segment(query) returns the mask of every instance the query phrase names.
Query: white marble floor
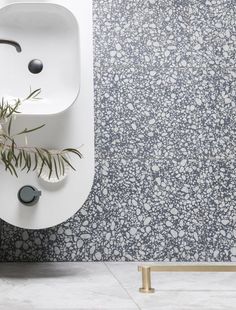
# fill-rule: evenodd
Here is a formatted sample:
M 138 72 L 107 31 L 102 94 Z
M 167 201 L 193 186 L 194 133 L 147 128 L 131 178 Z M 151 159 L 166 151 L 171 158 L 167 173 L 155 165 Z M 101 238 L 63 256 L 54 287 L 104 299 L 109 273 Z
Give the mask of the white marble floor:
M 0 310 L 118 310 L 122 309 L 127 310 L 139 309 L 146 310 L 236 310 L 236 273 L 157 273 L 153 275 L 153 285 L 156 289 L 156 293 L 149 295 L 138 293 L 141 278 L 137 270 L 138 263 L 46 263 L 34 264 L 24 263 L 20 264 L 2 263 L 0 267 Z

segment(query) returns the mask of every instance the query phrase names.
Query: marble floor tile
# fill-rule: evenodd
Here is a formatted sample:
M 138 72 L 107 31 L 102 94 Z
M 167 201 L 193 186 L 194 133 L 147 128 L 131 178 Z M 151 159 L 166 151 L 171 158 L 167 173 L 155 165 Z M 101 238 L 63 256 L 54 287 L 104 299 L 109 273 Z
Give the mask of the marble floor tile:
M 153 294 L 142 294 L 138 292 L 138 289 L 141 285 L 141 274 L 137 272 L 137 267 L 141 263 L 106 263 L 109 269 L 127 291 L 130 296 L 142 310 L 211 310 L 235 310 L 236 298 L 236 273 L 154 273 L 152 277 L 152 285 L 157 291 Z
M 141 294 L 138 290 L 141 284 L 141 276 L 136 267 L 142 263 L 127 263 L 120 263 L 20 263 L 0 264 L 0 310 L 122 310 L 189 310 L 235 310 L 236 298 L 236 273 L 154 273 L 152 279 L 152 285 L 157 291 L 153 294 Z
M 118 282 L 112 275 L 103 263 L 50 263 L 30 264 L 26 263 L 20 264 L 16 264 L 12 263 L 8 264 L 3 264 L 0 264 L 0 310 L 64 310 L 62 309 L 71 310 L 118 310 L 122 309 L 133 310 L 138 308 Z

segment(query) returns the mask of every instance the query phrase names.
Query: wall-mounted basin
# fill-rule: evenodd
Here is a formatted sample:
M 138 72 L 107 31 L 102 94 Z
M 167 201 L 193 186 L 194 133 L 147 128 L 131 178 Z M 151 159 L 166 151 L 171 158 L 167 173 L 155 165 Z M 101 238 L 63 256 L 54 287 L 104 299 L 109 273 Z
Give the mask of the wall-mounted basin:
M 1 199 L 0 218 L 13 225 L 24 228 L 33 229 L 42 229 L 60 224 L 75 214 L 84 204 L 90 192 L 93 183 L 94 171 L 94 112 L 93 67 L 93 38 L 92 15 L 92 0 L 0 0 L 0 40 L 6 40 L 0 43 L 0 96 L 19 97 L 28 96 L 30 85 L 32 90 L 40 88 L 42 100 L 29 102 L 22 107 L 22 114 L 14 118 L 12 131 L 18 132 L 26 128 L 32 128 L 45 124 L 44 128 L 27 135 L 27 146 L 43 147 L 52 150 L 58 150 L 70 147 L 78 148 L 84 157 L 79 160 L 71 156 L 71 162 L 77 171 L 69 171 L 66 178 L 57 183 L 46 182 L 44 178 L 38 178 L 37 171 L 19 172 L 18 178 L 12 176 L 0 162 L 0 177 Z M 25 139 L 21 136 L 17 138 L 17 145 L 25 145 Z
M 65 110 L 74 103 L 78 95 L 80 86 L 79 75 L 80 77 L 79 62 L 80 57 L 79 44 L 79 35 L 78 22 L 70 10 L 63 6 L 52 3 L 26 3 L 22 2 L 12 4 L 5 6 L 0 9 L 0 66 L 1 70 L 0 79 L 0 97 L 17 97 L 23 98 L 28 94 L 30 89 L 42 89 L 41 100 L 32 102 L 32 104 L 23 105 L 20 111 L 24 114 L 55 114 Z

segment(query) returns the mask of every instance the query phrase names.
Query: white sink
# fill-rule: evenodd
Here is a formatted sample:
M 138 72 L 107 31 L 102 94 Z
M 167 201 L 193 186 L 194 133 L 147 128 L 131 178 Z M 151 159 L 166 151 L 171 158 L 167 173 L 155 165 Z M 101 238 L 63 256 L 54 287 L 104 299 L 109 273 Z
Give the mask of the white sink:
M 69 9 L 57 4 L 51 3 L 26 3 L 22 2 L 12 4 L 5 6 L 0 9 L 0 40 L 6 40 L 13 41 L 20 45 L 15 47 L 10 44 L 0 44 L 0 66 L 1 70 L 0 79 L 0 97 L 18 97 L 23 98 L 28 95 L 30 89 L 42 89 L 41 96 L 42 100 L 33 102 L 22 106 L 20 111 L 24 114 L 36 114 L 40 115 L 51 114 L 55 114 L 64 111 L 74 103 L 79 93 L 80 83 L 79 60 L 80 56 L 79 45 L 79 33 L 77 20 Z M 43 63 L 43 69 L 40 73 L 36 74 L 31 73 L 28 68 L 29 63 L 36 58 Z
M 94 102 L 93 79 L 93 49 L 92 0 L 0 0 L 0 39 L 13 41 L 18 43 L 23 51 L 20 51 L 18 46 L 8 44 L 0 44 L 0 96 L 19 97 L 24 97 L 28 94 L 30 86 L 32 90 L 42 88 L 42 100 L 29 103 L 22 107 L 22 113 L 14 119 L 14 133 L 26 128 L 32 128 L 45 124 L 41 130 L 32 133 L 27 136 L 28 146 L 39 146 L 53 150 L 70 147 L 79 148 L 84 157 L 80 160 L 74 157 L 70 158 L 77 172 L 71 171 L 63 182 L 56 184 L 50 184 L 38 178 L 36 172 L 20 172 L 18 178 L 12 177 L 0 163 L 0 187 L 1 191 L 0 218 L 13 225 L 24 228 L 33 229 L 42 229 L 60 224 L 75 214 L 84 204 L 90 192 L 93 183 L 94 171 Z M 17 192 L 25 185 L 33 186 L 42 192 L 39 202 L 33 207 L 25 206 L 18 201 Z M 44 66 L 42 71 L 38 74 L 32 74 L 28 69 L 28 63 L 35 58 L 42 61 Z M 25 141 L 22 137 L 22 141 L 16 141 L 20 145 L 24 145 Z

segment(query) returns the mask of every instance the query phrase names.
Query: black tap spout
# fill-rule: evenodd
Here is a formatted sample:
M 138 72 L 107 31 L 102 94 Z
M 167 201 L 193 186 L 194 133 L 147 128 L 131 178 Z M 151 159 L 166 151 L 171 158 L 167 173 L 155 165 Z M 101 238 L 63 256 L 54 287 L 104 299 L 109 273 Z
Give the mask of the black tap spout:
M 15 47 L 17 52 L 19 53 L 23 50 L 22 49 L 19 43 L 16 42 L 11 40 L 1 39 L 0 40 L 0 44 L 6 44 L 11 45 Z

